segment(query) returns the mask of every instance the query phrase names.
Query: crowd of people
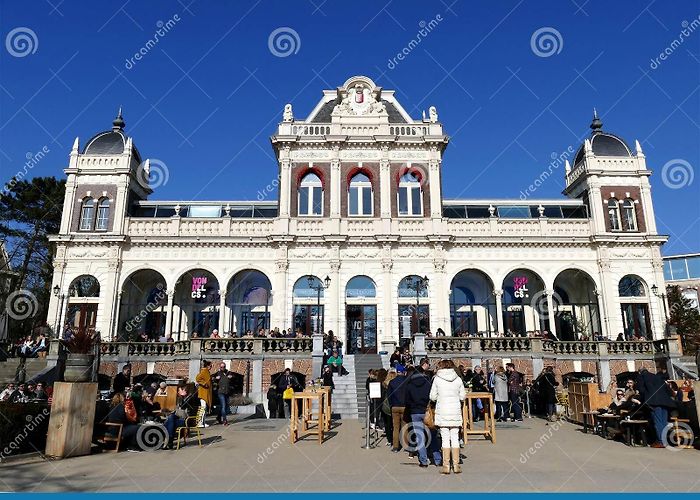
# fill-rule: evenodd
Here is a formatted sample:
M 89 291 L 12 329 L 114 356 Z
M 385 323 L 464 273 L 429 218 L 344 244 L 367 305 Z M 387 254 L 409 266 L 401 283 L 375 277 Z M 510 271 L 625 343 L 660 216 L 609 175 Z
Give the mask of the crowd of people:
M 48 344 L 46 336 L 43 332 L 40 332 L 35 335 L 28 335 L 23 337 L 19 337 L 10 347 L 8 354 L 13 357 L 24 358 L 34 358 L 46 356 L 48 349 Z
M 42 382 L 32 383 L 34 382 L 23 383 L 9 383 L 0 393 L 0 401 L 12 403 L 47 402 L 48 402 L 51 396 L 52 388 L 47 386 Z
M 204 334 L 196 330 L 191 332 L 187 337 L 190 339 L 200 339 L 204 338 L 215 339 L 244 338 L 248 339 L 257 338 L 303 338 L 311 336 L 300 329 L 295 330 L 291 329 L 285 329 L 281 330 L 277 328 L 269 329 L 260 328 L 256 330 L 249 329 L 243 332 L 221 332 L 217 329 L 214 329 L 210 332 Z M 144 331 L 136 334 L 135 341 L 140 342 L 159 342 L 164 343 L 176 341 L 172 333 L 165 334 L 149 333 Z M 184 338 L 185 334 L 180 335 Z

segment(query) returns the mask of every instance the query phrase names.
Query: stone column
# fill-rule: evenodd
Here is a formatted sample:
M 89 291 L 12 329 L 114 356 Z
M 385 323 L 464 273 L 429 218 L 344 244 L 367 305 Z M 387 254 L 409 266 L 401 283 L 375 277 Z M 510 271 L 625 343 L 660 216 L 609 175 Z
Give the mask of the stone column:
M 427 355 L 425 344 L 425 334 L 421 332 L 415 332 L 413 339 L 413 354 L 416 362 Z
M 340 160 L 335 160 L 331 162 L 330 177 L 330 217 L 333 219 L 340 219 L 341 195 L 341 187 Z
M 546 295 L 547 311 L 547 321 L 549 330 L 554 336 L 558 338 L 557 332 L 556 321 L 553 297 L 554 291 L 555 290 L 549 289 L 545 291 Z
M 323 352 L 323 335 L 319 333 L 314 333 L 312 339 L 312 378 L 320 377 L 323 360 L 324 353 Z
M 190 354 L 189 363 L 188 378 L 190 381 L 194 381 L 201 367 L 201 361 L 202 357 L 201 344 L 202 340 L 198 338 L 196 339 L 190 339 Z
M 225 329 L 226 305 L 226 301 L 227 289 L 223 288 L 225 289 L 220 289 L 219 314 L 218 328 L 220 336 L 224 333 Z
M 290 215 L 290 198 L 292 190 L 291 175 L 291 161 L 289 157 L 291 149 L 289 145 L 285 145 L 280 150 L 280 160 L 279 197 L 280 201 L 279 208 L 279 216 L 282 218 L 288 218 Z
M 255 404 L 264 403 L 264 396 L 262 388 L 263 386 L 263 359 L 253 359 L 251 362 L 251 379 L 249 396 Z
M 165 335 L 167 336 L 172 333 L 173 307 L 174 297 L 175 293 L 172 289 L 167 292 L 167 302 L 165 331 Z
M 496 301 L 496 309 L 497 329 L 497 333 L 504 333 L 503 323 L 502 300 L 503 290 L 498 289 L 493 291 Z
M 380 194 L 380 212 L 382 220 L 391 218 L 391 185 L 390 164 L 389 160 L 382 160 L 380 163 L 380 180 L 379 184 Z
M 324 301 L 326 305 L 324 307 L 325 331 L 332 330 L 335 335 L 339 335 L 341 330 L 340 326 L 341 310 L 341 295 L 342 289 L 340 281 L 340 270 L 341 264 L 340 260 L 333 260 L 330 262 L 331 272 L 330 276 L 331 280 L 329 288 L 324 292 Z M 339 249 L 335 247 L 333 251 L 335 256 L 339 256 Z M 343 341 L 343 348 L 347 349 L 347 342 Z M 332 314 L 325 314 L 326 308 Z
M 451 325 L 445 311 L 450 308 L 445 303 L 445 298 L 449 299 L 449 295 L 446 293 L 446 289 L 444 285 L 445 277 L 445 260 L 441 258 L 437 258 L 433 261 L 434 267 L 434 272 L 430 293 L 433 299 L 432 302 L 435 306 L 435 311 L 431 316 L 436 320 L 435 324 L 431 321 L 430 331 L 434 333 L 438 328 L 442 328 L 447 334 L 451 335 Z
M 397 309 L 392 307 L 392 295 L 393 291 L 392 282 L 392 268 L 393 264 L 391 258 L 391 245 L 385 244 L 383 250 L 383 254 L 381 263 L 383 271 L 382 282 L 382 302 L 383 320 L 381 323 L 383 326 L 382 338 L 380 340 L 384 346 L 393 341 L 395 346 L 400 344 L 400 340 L 398 337 L 398 329 L 394 333 L 392 318 Z

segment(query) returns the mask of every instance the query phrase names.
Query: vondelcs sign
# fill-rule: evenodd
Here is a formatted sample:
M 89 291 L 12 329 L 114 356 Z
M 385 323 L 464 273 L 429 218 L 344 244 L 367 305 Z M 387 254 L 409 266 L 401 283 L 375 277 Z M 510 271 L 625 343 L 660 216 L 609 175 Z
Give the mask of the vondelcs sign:
M 191 298 L 195 299 L 199 299 L 206 298 L 206 287 L 208 280 L 208 278 L 204 276 L 192 276 L 192 285 Z

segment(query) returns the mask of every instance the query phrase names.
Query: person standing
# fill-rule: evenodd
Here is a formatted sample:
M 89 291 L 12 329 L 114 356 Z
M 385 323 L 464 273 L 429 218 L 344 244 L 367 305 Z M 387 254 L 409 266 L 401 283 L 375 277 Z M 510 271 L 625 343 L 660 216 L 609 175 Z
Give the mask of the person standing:
M 201 412 L 201 417 L 197 427 L 209 427 L 205 422 L 205 416 L 208 408 L 211 408 L 212 402 L 212 383 L 210 370 L 211 368 L 211 362 L 207 360 L 204 360 L 200 371 L 195 378 L 197 385 L 197 392 L 200 400 Z
M 124 394 L 126 389 L 131 383 L 131 365 L 128 363 L 123 366 L 122 371 L 115 376 L 113 383 L 113 394 L 120 393 Z
M 508 378 L 502 366 L 498 366 L 493 375 L 494 397 L 496 409 L 496 415 L 495 417 L 497 421 L 506 421 L 509 414 L 508 407 Z
M 326 365 L 323 370 L 322 383 L 323 387 L 329 387 L 329 406 L 333 405 L 331 400 L 332 394 L 335 388 L 335 385 L 333 379 L 333 373 L 330 366 Z
M 676 401 L 673 399 L 671 390 L 665 380 L 662 373 L 653 374 L 643 367 L 639 369 L 639 375 L 637 381 L 637 387 L 643 404 L 649 407 L 651 411 L 653 423 L 657 439 L 651 446 L 654 448 L 664 448 L 663 440 L 668 422 L 668 413 L 669 409 L 677 407 Z
M 522 408 L 520 404 L 520 392 L 523 379 L 522 374 L 516 371 L 514 363 L 507 363 L 506 368 L 508 379 L 508 397 L 515 420 L 519 421 L 523 421 L 522 414 Z
M 551 421 L 556 420 L 556 388 L 559 384 L 556 380 L 553 367 L 550 366 L 546 367 L 539 380 L 538 388 L 541 392 L 547 415 L 547 419 Z
M 419 466 L 424 468 L 429 466 L 427 447 L 430 443 L 426 443 L 426 437 L 430 434 L 430 430 L 425 427 L 424 420 L 426 410 L 430 401 L 430 396 L 431 382 L 425 374 L 422 368 L 418 367 L 414 372 L 407 380 L 405 400 L 405 410 L 410 416 L 411 423 L 412 427 L 411 431 L 415 437 L 416 443 L 416 451 L 418 454 Z M 441 465 L 442 461 L 438 450 L 433 454 L 436 465 Z
M 284 394 L 289 388 L 293 393 L 300 389 L 300 384 L 296 377 L 291 372 L 290 368 L 286 368 L 280 378 L 278 385 L 278 389 L 283 396 L 284 408 L 284 414 L 285 418 L 290 418 L 291 414 L 291 408 L 292 398 L 284 398 Z
M 450 360 L 441 360 L 437 366 L 437 371 L 430 392 L 430 400 L 436 402 L 435 419 L 435 425 L 439 428 L 442 444 L 442 474 L 450 474 L 450 457 L 452 464 L 452 470 L 456 473 L 461 473 L 460 460 L 459 431 L 462 426 L 462 406 L 467 394 L 463 382 L 456 372 L 454 363 Z
M 219 415 L 217 419 L 219 423 L 223 424 L 224 426 L 228 426 L 227 416 L 229 405 L 230 382 L 233 376 L 231 372 L 228 371 L 224 362 L 220 362 L 219 370 L 215 375 L 215 379 L 218 385 L 217 394 L 219 405 Z

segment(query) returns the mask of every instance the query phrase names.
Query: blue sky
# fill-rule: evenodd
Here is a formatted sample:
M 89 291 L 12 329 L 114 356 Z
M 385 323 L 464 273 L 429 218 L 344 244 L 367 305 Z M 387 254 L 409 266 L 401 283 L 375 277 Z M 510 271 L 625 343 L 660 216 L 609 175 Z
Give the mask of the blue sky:
M 700 252 L 700 30 L 688 24 L 700 16 L 699 2 L 597 2 L 582 0 L 539 2 L 340 2 L 318 0 L 254 2 L 207 2 L 197 0 L 110 3 L 39 0 L 32 2 L 2 2 L 0 14 L 3 45 L 0 49 L 0 163 L 4 179 L 24 170 L 25 155 L 45 149 L 48 153 L 27 175 L 62 175 L 74 137 L 80 136 L 82 143 L 96 132 L 109 128 L 119 105 L 123 106 L 127 130 L 144 156 L 165 162 L 171 176 L 155 193 L 153 199 L 252 199 L 276 176 L 276 167 L 269 139 L 287 101 L 293 103 L 296 117 L 305 117 L 319 99 L 323 88 L 334 88 L 354 74 L 366 74 L 386 89 L 396 89 L 400 102 L 415 117 L 434 104 L 451 140 L 443 164 L 445 197 L 517 197 L 549 164 L 552 154 L 576 148 L 587 133 L 594 105 L 608 130 L 623 136 L 632 147 L 638 138 L 654 173 L 652 181 L 659 231 L 671 235 L 664 254 Z M 269 35 L 278 28 L 292 28 L 298 35 L 297 51 L 285 57 L 274 56 L 268 45 Z M 422 23 L 438 20 L 434 29 L 401 61 L 389 63 L 417 35 Z M 559 198 L 563 184 L 563 168 L 536 191 L 535 197 Z M 174 25 L 140 61 L 126 63 L 170 18 Z M 532 45 L 533 34 L 541 29 L 555 36 L 554 47 Z M 17 28 L 31 28 L 29 46 L 9 43 L 23 32 L 11 33 Z M 651 62 L 680 38 L 685 25 L 687 36 L 657 63 Z M 668 164 L 666 183 L 661 169 Z

